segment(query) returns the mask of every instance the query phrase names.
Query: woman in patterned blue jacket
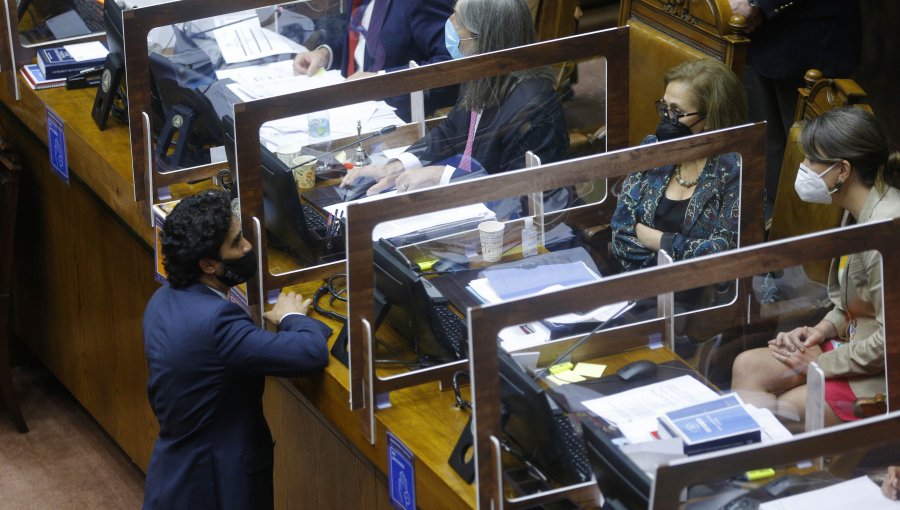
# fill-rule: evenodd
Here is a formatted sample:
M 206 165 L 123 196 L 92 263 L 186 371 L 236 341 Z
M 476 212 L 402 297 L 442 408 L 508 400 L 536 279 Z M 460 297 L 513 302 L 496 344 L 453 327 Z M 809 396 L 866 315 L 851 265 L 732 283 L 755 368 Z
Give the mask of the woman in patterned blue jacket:
M 611 251 L 623 270 L 632 270 L 652 266 L 660 249 L 665 250 L 675 261 L 736 248 L 739 206 L 740 156 L 735 152 L 634 173 L 626 178 L 611 222 L 612 234 Z M 742 84 L 735 74 L 722 63 L 709 59 L 686 61 L 671 69 L 664 77 L 665 95 L 656 103 L 660 121 L 655 134 L 645 138 L 641 144 L 663 141 L 740 124 L 746 122 L 746 98 Z

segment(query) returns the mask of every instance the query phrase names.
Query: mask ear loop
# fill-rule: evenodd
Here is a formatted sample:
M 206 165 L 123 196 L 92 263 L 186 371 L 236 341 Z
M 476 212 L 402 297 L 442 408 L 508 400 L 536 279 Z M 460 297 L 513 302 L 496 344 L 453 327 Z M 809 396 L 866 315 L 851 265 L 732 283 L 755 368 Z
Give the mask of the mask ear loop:
M 829 190 L 829 196 L 835 193 L 841 189 L 845 181 L 846 180 L 838 180 Z M 822 175 L 828 172 L 836 166 L 840 164 L 842 169 L 842 164 L 843 160 L 834 163 L 830 168 L 821 174 Z

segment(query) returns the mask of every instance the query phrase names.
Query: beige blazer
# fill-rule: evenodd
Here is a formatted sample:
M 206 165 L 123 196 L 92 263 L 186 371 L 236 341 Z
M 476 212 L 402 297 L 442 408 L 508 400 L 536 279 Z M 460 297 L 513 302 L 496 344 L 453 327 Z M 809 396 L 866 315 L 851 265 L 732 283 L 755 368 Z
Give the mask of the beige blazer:
M 868 251 L 849 255 L 843 272 L 838 271 L 838 261 L 832 261 L 828 284 L 829 296 L 835 307 L 824 317 L 834 325 L 841 339 L 848 340 L 846 344 L 819 357 L 818 362 L 827 377 L 847 377 L 856 397 L 871 397 L 878 393 L 885 393 L 884 347 L 885 343 L 882 298 L 881 258 L 879 252 Z M 882 193 L 873 188 L 869 194 L 858 219 L 858 223 L 890 218 L 900 217 L 900 190 L 889 186 L 887 191 Z M 854 328 L 850 328 L 852 319 Z

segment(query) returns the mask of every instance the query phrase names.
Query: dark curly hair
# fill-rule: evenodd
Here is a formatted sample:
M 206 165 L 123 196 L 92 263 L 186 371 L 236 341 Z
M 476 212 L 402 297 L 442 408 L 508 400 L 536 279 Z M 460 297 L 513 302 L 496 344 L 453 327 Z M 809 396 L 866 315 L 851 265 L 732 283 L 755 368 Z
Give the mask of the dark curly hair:
M 161 242 L 165 268 L 170 285 L 175 288 L 184 288 L 197 280 L 202 274 L 199 263 L 202 258 L 219 259 L 220 249 L 228 234 L 233 216 L 229 195 L 225 192 L 209 190 L 182 200 L 167 217 L 161 233 Z

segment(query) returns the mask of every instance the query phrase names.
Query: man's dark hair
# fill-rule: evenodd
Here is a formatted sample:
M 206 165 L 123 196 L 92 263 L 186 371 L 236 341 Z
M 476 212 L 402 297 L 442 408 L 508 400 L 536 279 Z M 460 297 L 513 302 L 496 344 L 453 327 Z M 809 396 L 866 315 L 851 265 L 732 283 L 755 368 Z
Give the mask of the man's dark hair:
M 209 190 L 182 200 L 167 217 L 161 233 L 161 242 L 165 268 L 170 285 L 175 288 L 184 288 L 197 280 L 203 274 L 198 263 L 203 258 L 219 259 L 220 249 L 228 234 L 233 216 L 229 195 L 225 192 Z

